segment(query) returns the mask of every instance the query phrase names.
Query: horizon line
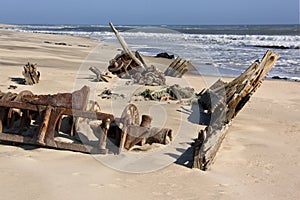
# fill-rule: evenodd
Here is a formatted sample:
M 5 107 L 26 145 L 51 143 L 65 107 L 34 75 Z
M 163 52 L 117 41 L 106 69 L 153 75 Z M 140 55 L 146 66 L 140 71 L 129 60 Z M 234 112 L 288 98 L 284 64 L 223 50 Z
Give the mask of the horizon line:
M 118 24 L 117 22 L 116 26 L 272 26 L 277 25 L 275 26 L 286 25 L 299 25 L 300 27 L 300 23 L 268 23 L 264 24 L 264 23 L 259 24 L 253 23 L 248 23 L 242 24 L 244 23 L 230 24 L 231 23 L 225 24 L 162 24 Z M 107 24 L 83 23 L 4 23 L 6 22 L 2 23 L 0 21 L 0 25 L 89 25 L 108 26 L 108 22 Z

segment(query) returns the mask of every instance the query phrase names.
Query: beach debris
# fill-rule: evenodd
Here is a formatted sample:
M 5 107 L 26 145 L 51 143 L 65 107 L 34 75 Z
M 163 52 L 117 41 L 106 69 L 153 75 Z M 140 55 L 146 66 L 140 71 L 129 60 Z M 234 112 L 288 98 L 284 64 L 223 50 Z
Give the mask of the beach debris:
M 116 153 L 120 153 L 124 149 L 130 150 L 131 147 L 138 144 L 141 137 L 144 142 L 141 145 L 148 142 L 158 142 L 162 144 L 166 144 L 172 140 L 172 130 L 168 129 L 160 129 L 151 127 L 147 120 L 151 117 L 143 117 L 141 126 L 131 126 L 139 123 L 139 115 L 136 106 L 132 104 L 128 105 L 123 112 L 122 116 L 118 120 L 111 114 L 101 112 L 99 104 L 93 101 L 88 101 L 90 89 L 86 85 L 79 90 L 69 93 L 60 93 L 52 95 L 35 95 L 30 91 L 23 91 L 18 94 L 9 92 L 7 93 L 0 92 L 0 141 L 4 141 L 16 143 L 27 144 L 88 153 L 96 153 L 105 154 L 109 151 L 110 145 L 108 138 L 115 140 L 114 147 L 118 147 Z M 94 139 L 90 137 L 90 133 L 95 135 Z
M 96 75 L 96 78 L 94 80 L 97 82 L 105 81 L 103 82 L 109 82 L 110 79 L 112 79 L 112 76 L 107 73 L 103 73 L 96 67 L 91 67 L 88 69 Z
M 60 149 L 65 149 L 74 151 L 89 152 L 101 152 L 100 148 L 81 144 L 77 142 L 68 143 L 55 140 L 55 137 L 59 132 L 61 128 L 61 123 L 63 118 L 71 116 L 71 127 L 75 128 L 76 117 L 82 117 L 100 120 L 105 120 L 110 119 L 112 122 L 114 119 L 113 115 L 97 112 L 86 111 L 88 101 L 87 98 L 90 90 L 86 85 L 83 88 L 72 93 L 61 93 L 53 95 L 34 95 L 29 91 L 25 91 L 18 94 L 6 93 L 8 94 L 1 94 L 0 101 L 1 114 L 0 119 L 0 140 L 18 143 L 31 144 L 41 146 L 45 146 Z M 19 123 L 19 129 L 17 133 L 10 129 L 10 127 L 5 125 L 9 118 L 11 110 L 19 110 L 21 113 L 21 119 Z M 70 128 L 71 132 L 64 137 L 72 138 L 76 141 L 74 130 Z M 24 133 L 25 128 L 31 132 Z M 28 135 L 23 135 L 22 133 L 26 134 Z M 33 119 L 34 123 L 31 122 Z
M 68 44 L 64 42 L 55 42 L 55 43 L 48 41 L 44 41 L 45 44 L 52 44 L 62 46 L 73 46 L 70 44 Z M 82 45 L 77 45 L 80 46 Z M 85 46 L 84 44 L 83 46 Z
M 168 54 L 167 52 L 162 52 L 164 53 L 159 53 L 154 57 L 160 58 L 173 59 L 176 57 L 173 55 Z
M 26 85 L 30 85 L 37 84 L 39 81 L 40 77 L 40 73 L 41 72 L 37 71 L 37 64 L 32 64 L 28 62 L 23 68 L 24 68 L 24 69 L 23 73 L 22 73 L 25 79 L 25 83 Z
M 59 45 L 65 46 L 69 45 L 64 42 L 58 42 L 54 44 L 57 45 Z M 69 46 L 71 46 L 70 44 Z
M 200 114 L 200 124 L 206 124 L 206 128 L 200 131 L 194 145 L 194 158 L 193 167 L 203 170 L 207 170 L 212 163 L 221 144 L 226 135 L 227 130 L 233 119 L 249 100 L 250 98 L 260 86 L 267 74 L 272 68 L 279 57 L 278 53 L 271 51 L 267 51 L 261 61 L 256 61 L 243 73 L 238 77 L 228 83 L 221 80 L 219 80 L 209 88 L 200 92 L 198 101 Z M 203 118 L 209 118 L 208 122 L 202 122 Z
M 151 123 L 152 119 L 149 115 L 143 115 L 141 123 L 140 122 L 139 113 L 136 106 L 130 103 L 124 110 L 119 121 L 120 124 L 122 124 L 122 134 L 120 138 L 119 152 L 121 152 L 124 148 L 128 150 L 132 149 L 135 145 L 139 144 L 139 146 L 143 146 L 144 144 L 148 143 L 152 144 L 154 142 L 162 144 L 168 144 L 173 138 L 173 134 L 171 129 L 165 128 L 159 128 L 151 127 Z
M 123 52 L 110 61 L 108 69 L 111 73 L 115 74 L 119 77 L 125 77 L 126 75 L 131 77 L 133 84 L 148 85 L 154 86 L 165 85 L 166 80 L 164 74 L 153 65 L 147 66 L 140 53 L 137 50 L 134 54 L 129 48 L 124 39 L 115 28 L 111 22 L 110 25 L 115 34 L 119 41 L 123 49 Z
M 160 90 L 153 90 L 147 89 L 135 95 L 136 96 L 140 96 L 144 97 L 144 99 L 148 100 L 159 101 L 178 100 L 186 99 L 190 99 L 195 98 L 195 92 L 193 88 L 189 87 L 184 87 L 184 88 L 177 84 L 176 84 Z
M 113 74 L 114 74 L 121 78 L 129 75 L 129 76 L 134 74 L 137 72 L 141 72 L 145 70 L 131 58 L 128 54 L 123 52 L 123 53 L 118 55 L 113 59 L 109 62 L 108 70 Z
M 142 68 L 145 68 L 144 64 L 141 60 L 136 57 L 130 49 L 124 39 L 119 33 L 112 23 L 111 21 L 109 24 L 111 28 L 115 34 L 121 45 L 124 51 L 124 53 L 128 55 L 136 64 Z
M 8 89 L 16 89 L 18 87 L 14 85 L 10 85 L 9 84 Z
M 178 56 L 169 66 L 164 72 L 165 76 L 168 76 L 180 78 L 187 72 L 188 72 L 188 66 L 190 63 L 190 61 L 184 60 Z
M 79 44 L 80 45 L 76 45 L 80 47 L 85 47 L 86 48 L 91 47 L 89 45 L 85 45 Z
M 126 97 L 124 96 L 126 95 L 122 94 L 113 93 L 111 89 L 106 88 L 105 90 L 104 88 L 104 92 L 103 90 L 100 95 L 97 96 L 99 96 L 103 99 L 115 99 L 120 98 L 124 99 Z
M 129 48 L 123 37 L 119 33 L 111 22 L 109 24 L 115 34 L 121 45 L 124 51 L 109 62 L 108 70 L 114 74 L 118 75 L 119 77 L 123 77 L 126 75 L 134 75 L 134 82 L 137 83 L 142 84 L 145 82 L 145 85 L 148 85 L 149 80 L 142 81 L 141 83 L 140 78 L 142 73 L 148 73 L 143 71 L 149 70 L 149 69 L 138 51 L 134 53 Z M 188 66 L 191 62 L 178 57 L 169 65 L 169 66 L 163 74 L 159 72 L 159 77 L 163 77 L 164 80 L 163 75 L 181 78 L 188 70 Z M 156 57 L 163 57 L 169 59 L 173 59 L 175 55 L 170 55 L 165 52 L 156 55 Z M 155 79 L 155 77 L 151 77 L 150 79 Z M 151 65 L 150 69 L 154 67 Z M 147 75 L 146 79 L 149 77 Z M 162 84 L 157 84 L 160 85 Z
M 132 83 L 141 85 L 156 86 L 166 85 L 166 80 L 164 74 L 153 65 L 149 66 L 151 67 L 146 67 L 146 69 L 144 71 L 140 72 L 139 71 L 132 74 L 131 79 L 132 79 Z

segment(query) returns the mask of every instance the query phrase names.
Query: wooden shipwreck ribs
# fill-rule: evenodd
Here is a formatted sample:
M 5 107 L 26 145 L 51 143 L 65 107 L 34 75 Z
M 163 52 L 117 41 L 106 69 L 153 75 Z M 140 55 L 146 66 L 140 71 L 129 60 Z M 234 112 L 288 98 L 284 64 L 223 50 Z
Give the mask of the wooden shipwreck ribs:
M 261 62 L 257 61 L 252 64 L 246 71 L 232 81 L 228 83 L 219 80 L 208 89 L 201 92 L 198 102 L 200 107 L 200 123 L 203 123 L 202 118 L 208 115 L 209 121 L 206 128 L 200 131 L 198 138 L 194 145 L 194 158 L 193 167 L 205 170 L 212 164 L 218 150 L 226 134 L 229 125 L 232 120 L 248 101 L 261 84 L 267 73 L 271 70 L 279 56 L 276 52 L 267 51 Z
M 108 152 L 107 138 L 110 137 L 116 140 L 115 145 L 119 147 L 116 153 L 120 153 L 124 148 L 128 150 L 139 143 L 142 145 L 146 143 L 158 142 L 166 145 L 172 138 L 172 131 L 169 129 L 158 129 L 150 127 L 149 116 L 144 116 L 141 125 L 139 125 L 139 115 L 136 106 L 129 104 L 125 109 L 121 117 L 117 119 L 110 114 L 99 112 L 99 107 L 96 102 L 92 102 L 91 109 L 87 110 L 89 92 L 90 90 L 86 85 L 83 88 L 72 93 L 61 93 L 53 95 L 34 95 L 29 91 L 23 91 L 18 94 L 12 93 L 0 93 L 0 140 L 3 141 L 44 146 L 52 148 L 63 149 L 91 153 L 100 153 L 104 154 Z M 84 133 L 77 133 L 77 128 L 80 127 L 80 120 L 95 120 L 101 122 L 97 128 L 98 132 L 95 135 L 99 140 L 95 142 L 86 140 Z M 70 131 L 62 133 L 62 121 L 65 119 L 71 119 Z M 65 142 L 55 139 L 60 136 L 70 139 L 73 142 Z M 85 144 L 80 141 L 81 137 L 85 138 Z

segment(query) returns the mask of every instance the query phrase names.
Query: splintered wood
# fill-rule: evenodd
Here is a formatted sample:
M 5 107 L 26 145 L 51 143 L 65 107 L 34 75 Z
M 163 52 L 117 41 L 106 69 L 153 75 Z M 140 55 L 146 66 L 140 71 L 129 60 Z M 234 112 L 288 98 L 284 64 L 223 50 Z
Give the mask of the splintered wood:
M 109 82 L 109 80 L 113 77 L 111 76 L 110 76 L 107 74 L 102 73 L 97 67 L 91 67 L 88 69 L 96 75 L 95 81 L 99 82 L 103 81 L 105 82 Z
M 201 120 L 201 116 L 208 115 L 210 120 L 205 129 L 200 131 L 199 135 L 194 145 L 194 160 L 193 167 L 198 168 L 205 171 L 213 162 L 217 152 L 225 136 L 230 123 L 233 119 L 249 100 L 250 98 L 259 87 L 269 71 L 270 71 L 279 57 L 278 53 L 271 51 L 267 51 L 261 62 L 256 61 L 243 73 L 232 81 L 228 83 L 219 80 L 208 89 L 203 91 L 198 101 L 200 109 L 200 120 Z M 202 120 L 199 124 L 203 124 Z
M 191 61 L 183 60 L 179 57 L 177 57 L 169 66 L 164 73 L 167 76 L 177 77 L 180 78 L 187 72 L 188 72 L 188 66 L 190 62 Z
M 25 79 L 25 83 L 26 85 L 30 85 L 37 84 L 39 81 L 40 76 L 40 72 L 38 71 L 37 70 L 37 64 L 31 64 L 28 62 L 24 67 L 23 75 Z

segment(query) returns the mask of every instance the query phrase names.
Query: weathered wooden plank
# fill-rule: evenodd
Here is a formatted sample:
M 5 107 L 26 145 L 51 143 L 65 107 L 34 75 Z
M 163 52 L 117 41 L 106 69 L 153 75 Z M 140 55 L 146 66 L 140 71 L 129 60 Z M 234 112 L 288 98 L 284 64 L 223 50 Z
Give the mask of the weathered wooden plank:
M 210 114 L 211 121 L 207 128 L 199 133 L 199 137 L 196 141 L 194 147 L 194 163 L 193 167 L 203 170 L 207 170 L 213 162 L 218 150 L 220 147 L 222 142 L 225 137 L 231 121 L 243 107 L 258 88 L 267 74 L 272 68 L 279 57 L 278 53 L 271 51 L 267 51 L 261 62 L 256 61 L 243 73 L 232 81 L 228 83 L 219 80 L 208 89 L 202 93 L 198 101 L 199 105 Z M 206 135 L 204 140 L 202 135 Z M 202 137 L 202 141 L 198 139 Z
M 205 130 L 201 130 L 205 132 L 205 136 L 201 137 L 205 137 L 203 141 L 197 145 L 197 149 L 195 149 L 194 160 L 194 168 L 198 168 L 204 171 L 208 169 L 209 166 L 213 164 L 214 160 L 215 157 L 221 145 L 221 144 L 225 137 L 227 133 L 229 126 L 230 125 L 226 125 L 219 129 L 215 129 L 210 127 L 207 131 Z M 199 135 L 203 134 L 200 131 Z

